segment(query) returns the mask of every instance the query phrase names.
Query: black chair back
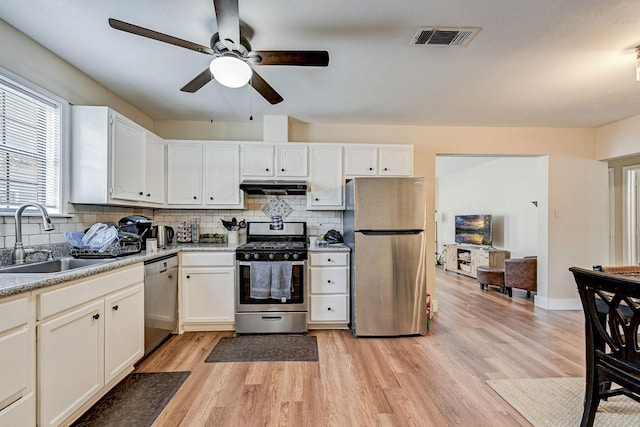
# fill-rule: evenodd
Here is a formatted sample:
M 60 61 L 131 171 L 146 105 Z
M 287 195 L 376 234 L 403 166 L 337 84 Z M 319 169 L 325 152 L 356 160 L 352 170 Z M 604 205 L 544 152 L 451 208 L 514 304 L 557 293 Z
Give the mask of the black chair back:
M 581 426 L 591 426 L 600 400 L 610 396 L 623 394 L 640 402 L 640 346 L 638 342 L 638 336 L 640 321 L 640 281 L 636 279 L 575 267 L 569 268 L 573 274 L 578 288 L 585 318 L 586 362 L 586 382 L 585 405 Z M 611 388 L 611 383 L 618 384 L 621 388 Z

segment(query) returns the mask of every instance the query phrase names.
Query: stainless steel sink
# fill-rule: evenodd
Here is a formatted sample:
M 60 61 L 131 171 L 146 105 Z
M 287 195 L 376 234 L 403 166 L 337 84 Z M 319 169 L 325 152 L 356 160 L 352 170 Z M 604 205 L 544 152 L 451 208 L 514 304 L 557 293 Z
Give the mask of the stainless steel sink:
M 66 271 L 74 269 L 90 267 L 95 265 L 104 264 L 115 261 L 114 259 L 78 259 L 69 257 L 67 258 L 61 258 L 53 260 L 34 263 L 30 263 L 18 265 L 14 265 L 0 268 L 0 273 L 54 273 Z

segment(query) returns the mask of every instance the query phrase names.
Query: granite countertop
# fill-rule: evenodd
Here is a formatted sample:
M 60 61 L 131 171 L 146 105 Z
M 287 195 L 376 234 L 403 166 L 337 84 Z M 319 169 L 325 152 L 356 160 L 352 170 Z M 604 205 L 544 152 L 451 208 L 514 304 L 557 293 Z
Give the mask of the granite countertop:
M 0 273 L 0 298 L 18 294 L 88 277 L 115 269 L 178 253 L 182 251 L 209 251 L 234 252 L 237 245 L 200 243 L 198 244 L 179 244 L 160 249 L 156 252 L 142 251 L 138 253 L 108 260 L 104 263 L 98 264 L 88 267 L 80 268 L 54 273 Z
M 350 252 L 350 248 L 342 243 L 336 244 L 329 244 L 325 246 L 320 246 L 310 245 L 308 249 L 310 253 L 311 252 Z

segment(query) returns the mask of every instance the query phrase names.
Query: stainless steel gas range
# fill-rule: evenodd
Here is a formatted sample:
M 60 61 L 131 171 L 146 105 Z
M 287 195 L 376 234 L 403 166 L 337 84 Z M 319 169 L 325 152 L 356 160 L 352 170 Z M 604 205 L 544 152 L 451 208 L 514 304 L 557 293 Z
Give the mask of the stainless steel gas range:
M 247 243 L 236 248 L 237 275 L 236 298 L 236 334 L 261 333 L 307 333 L 308 295 L 306 275 L 307 245 L 306 222 L 284 222 L 280 228 L 275 226 L 270 222 L 249 222 L 247 226 Z

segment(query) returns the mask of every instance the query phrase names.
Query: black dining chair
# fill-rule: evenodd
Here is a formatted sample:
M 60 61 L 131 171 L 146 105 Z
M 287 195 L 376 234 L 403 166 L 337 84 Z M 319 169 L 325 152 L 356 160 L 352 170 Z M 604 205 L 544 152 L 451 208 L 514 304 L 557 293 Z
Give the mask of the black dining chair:
M 606 400 L 609 396 L 624 395 L 640 402 L 640 347 L 638 341 L 640 318 L 640 280 L 623 276 L 580 268 L 573 267 L 569 269 L 573 274 L 579 291 L 585 319 L 586 357 L 586 381 L 583 416 L 580 426 L 592 426 L 600 400 Z

